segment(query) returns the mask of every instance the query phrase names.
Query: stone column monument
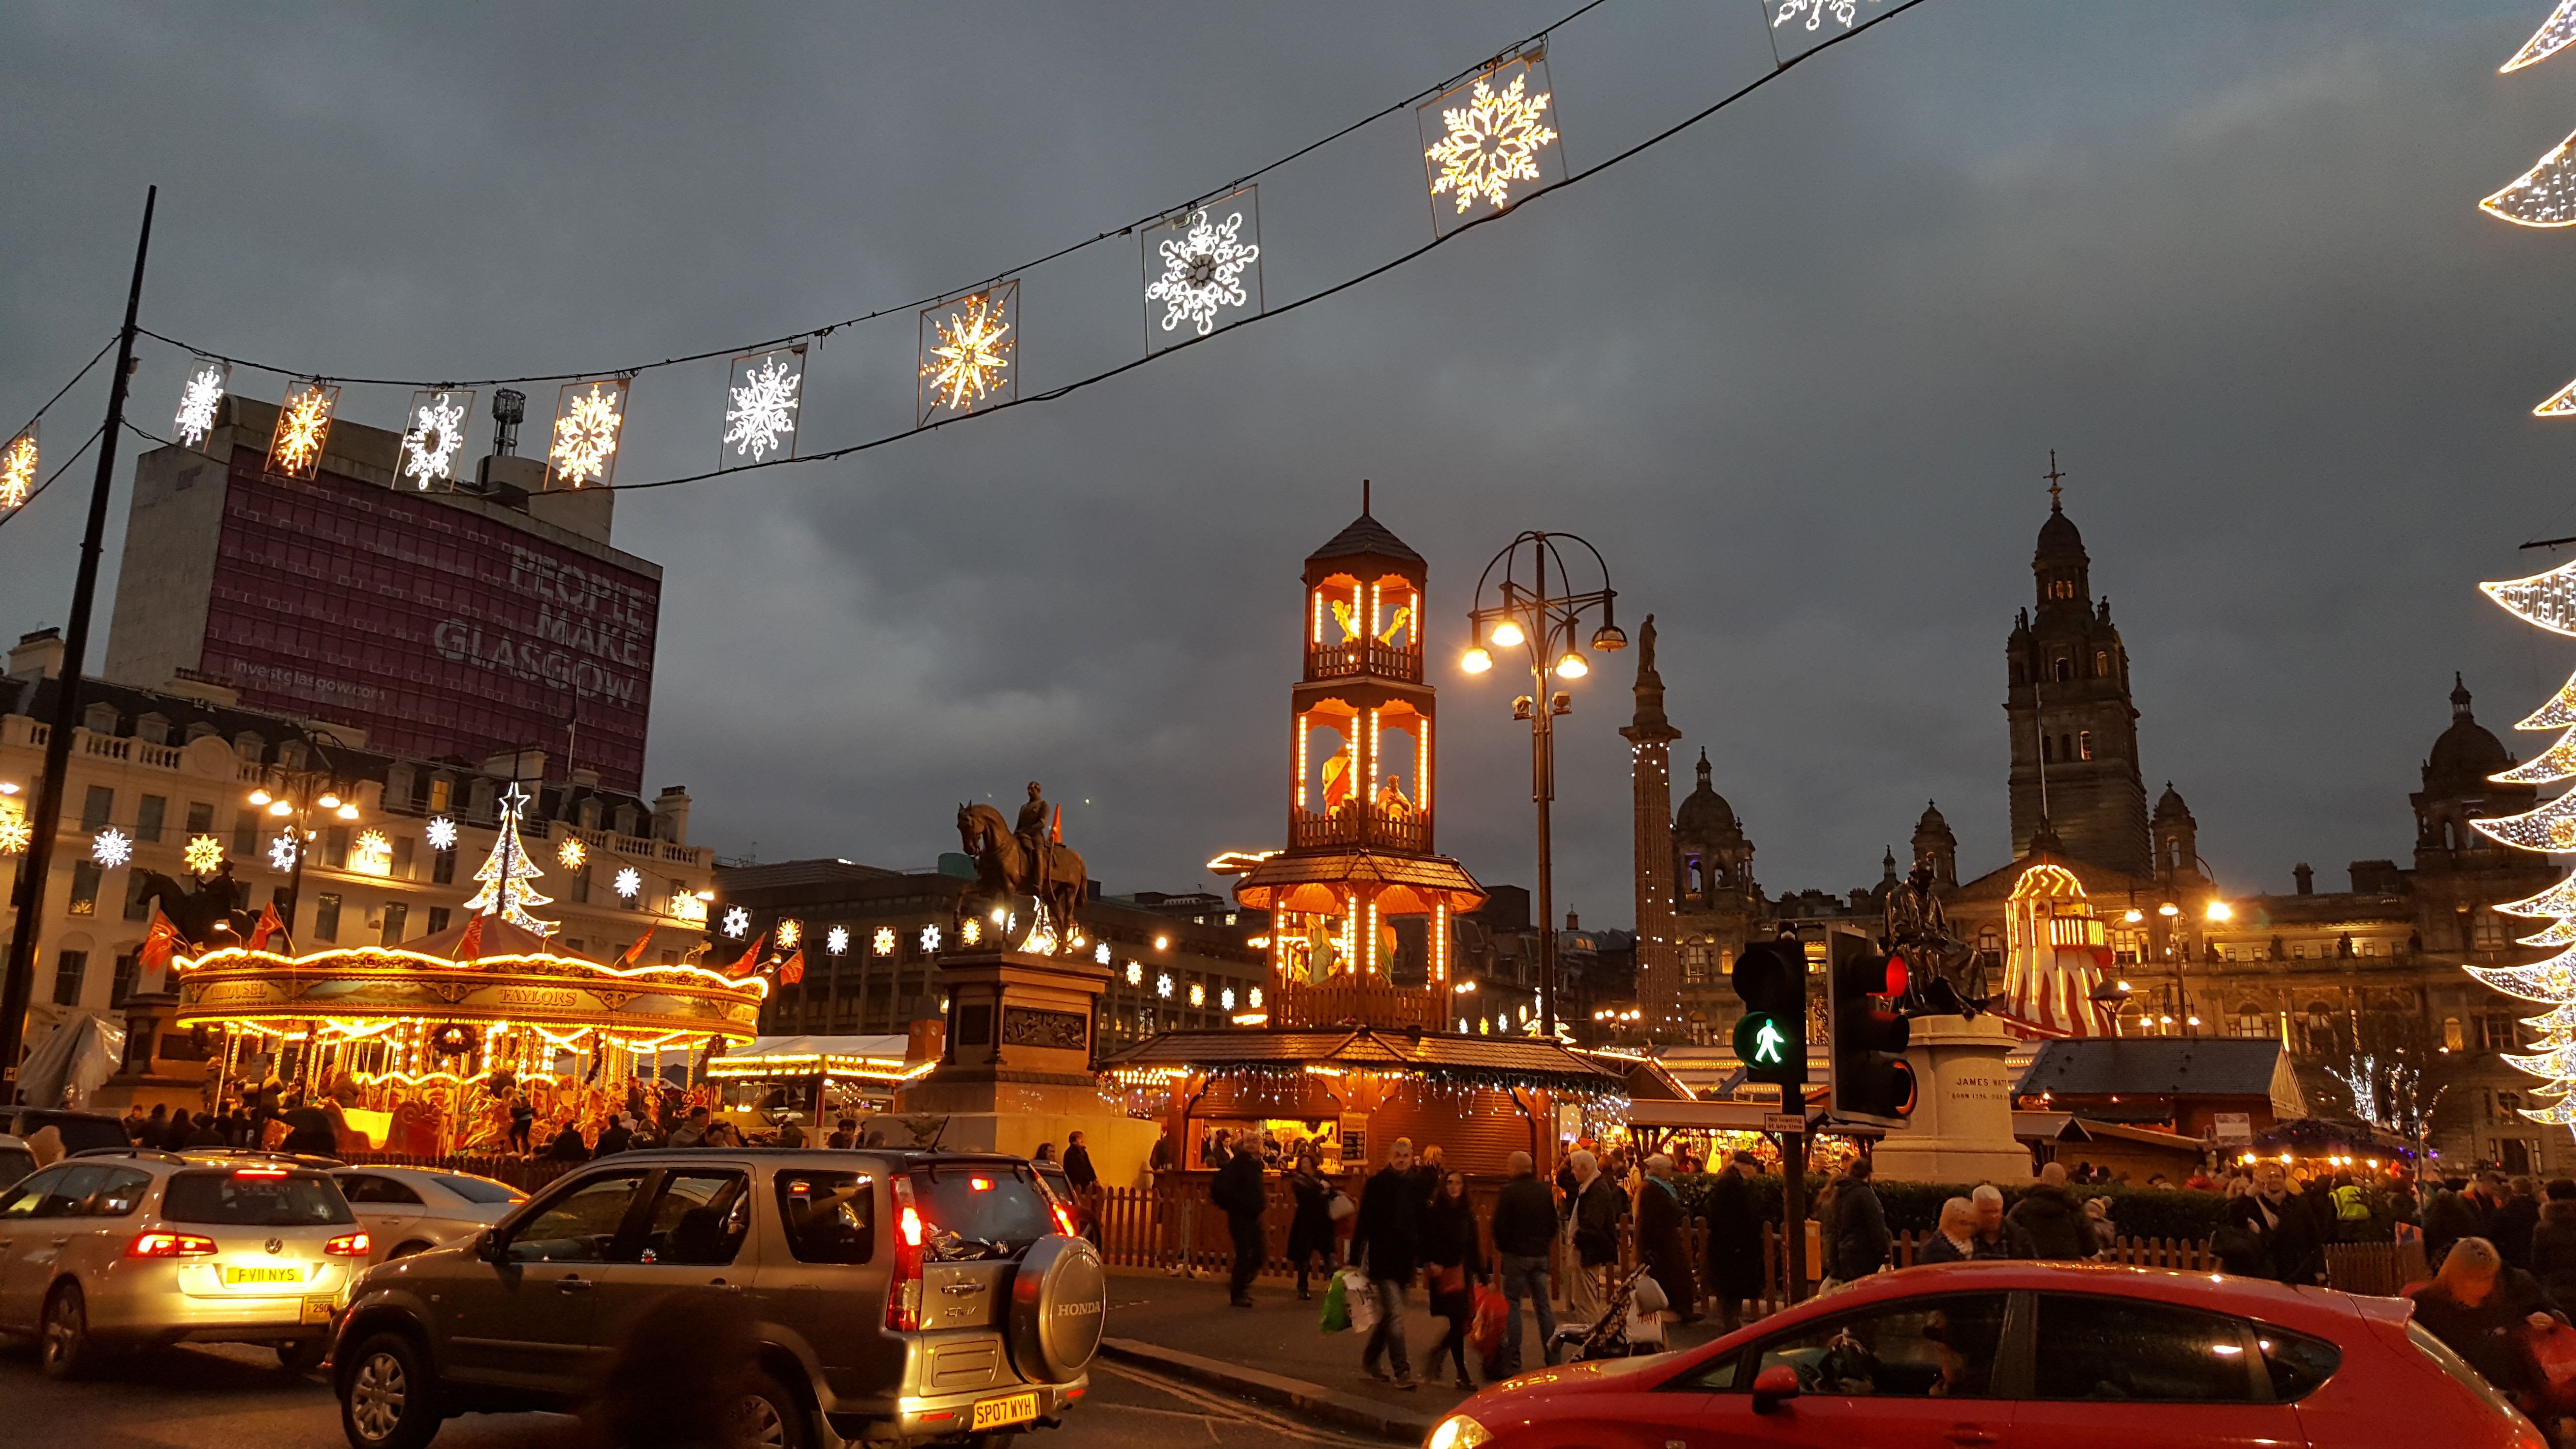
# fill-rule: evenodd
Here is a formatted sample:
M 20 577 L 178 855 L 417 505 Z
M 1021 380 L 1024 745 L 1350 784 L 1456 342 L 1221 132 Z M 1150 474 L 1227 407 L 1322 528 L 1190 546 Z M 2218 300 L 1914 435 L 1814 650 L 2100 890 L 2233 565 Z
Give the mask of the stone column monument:
M 2033 1174 L 2031 1155 L 2013 1136 L 2011 1109 L 2013 1081 L 2004 1060 L 2013 1039 L 1992 1014 L 1968 1018 L 1953 1015 L 1913 1017 L 1910 1026 L 1911 1044 L 1906 1054 L 1917 1080 L 1917 1102 L 1908 1128 L 1890 1131 L 1872 1153 L 1874 1172 L 1883 1180 L 2010 1184 L 2027 1181 Z

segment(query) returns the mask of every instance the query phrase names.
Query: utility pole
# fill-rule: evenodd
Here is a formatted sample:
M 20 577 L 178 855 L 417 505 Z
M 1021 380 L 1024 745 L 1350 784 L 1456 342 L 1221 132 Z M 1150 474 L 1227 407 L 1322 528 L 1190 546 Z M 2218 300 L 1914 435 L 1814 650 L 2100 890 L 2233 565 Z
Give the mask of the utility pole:
M 31 820 L 32 837 L 22 863 L 16 895 L 17 920 L 0 983 L 0 1102 L 14 1101 L 50 866 L 62 814 L 72 734 L 80 719 L 78 688 L 83 676 L 106 518 L 131 374 L 138 313 L 157 190 L 149 188 L 134 265 L 82 544 L 43 772 Z

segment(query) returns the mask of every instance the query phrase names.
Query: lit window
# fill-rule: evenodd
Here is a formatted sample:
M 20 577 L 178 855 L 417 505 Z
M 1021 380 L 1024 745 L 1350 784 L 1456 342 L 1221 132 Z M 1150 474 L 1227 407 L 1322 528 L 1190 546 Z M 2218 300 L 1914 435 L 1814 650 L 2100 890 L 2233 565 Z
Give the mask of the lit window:
M 2077 759 L 2090 761 L 2094 757 L 2090 730 L 2084 730 L 2077 733 Z

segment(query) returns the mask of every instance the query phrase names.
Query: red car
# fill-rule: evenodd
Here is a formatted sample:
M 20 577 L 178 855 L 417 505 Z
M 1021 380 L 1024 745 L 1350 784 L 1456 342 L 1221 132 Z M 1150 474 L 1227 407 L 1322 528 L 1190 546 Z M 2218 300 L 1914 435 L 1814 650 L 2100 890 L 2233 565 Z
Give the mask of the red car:
M 2411 1303 L 2245 1279 L 2090 1264 L 1991 1262 L 1925 1266 L 1877 1276 L 1689 1351 L 1534 1370 L 1480 1392 L 1432 1430 L 1425 1449 L 1538 1449 L 1542 1446 L 1635 1449 L 2215 1449 L 2290 1446 L 2549 1449 L 2541 1433 L 2459 1358 L 2410 1321 Z

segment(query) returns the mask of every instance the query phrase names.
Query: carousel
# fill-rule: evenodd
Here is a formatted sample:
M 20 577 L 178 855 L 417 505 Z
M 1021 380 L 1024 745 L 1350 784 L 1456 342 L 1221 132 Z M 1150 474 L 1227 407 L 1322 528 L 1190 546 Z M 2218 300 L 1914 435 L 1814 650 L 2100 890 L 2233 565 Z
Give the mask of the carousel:
M 539 874 L 519 841 L 516 789 L 502 801 L 503 829 L 461 926 L 407 943 L 293 954 L 272 949 L 274 914 L 236 936 L 246 944 L 175 957 L 176 1026 L 201 1031 L 220 1081 L 329 1101 L 346 1127 L 374 1149 L 427 1156 L 505 1150 L 521 1104 L 533 1114 L 531 1137 L 543 1143 L 573 1125 L 590 1138 L 620 1111 L 644 1115 L 666 1088 L 708 1100 L 704 1063 L 721 1046 L 751 1042 L 774 979 L 802 973 L 798 962 L 758 964 L 759 946 L 720 970 L 696 964 L 641 965 L 648 933 L 613 963 L 554 949 L 549 927 L 526 912 L 547 901 L 528 883 Z

